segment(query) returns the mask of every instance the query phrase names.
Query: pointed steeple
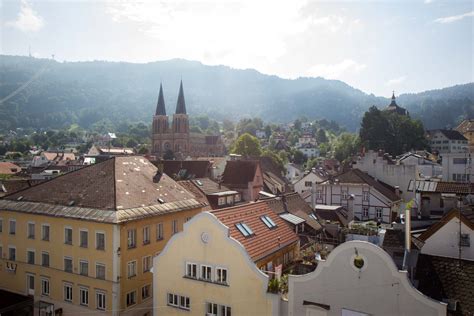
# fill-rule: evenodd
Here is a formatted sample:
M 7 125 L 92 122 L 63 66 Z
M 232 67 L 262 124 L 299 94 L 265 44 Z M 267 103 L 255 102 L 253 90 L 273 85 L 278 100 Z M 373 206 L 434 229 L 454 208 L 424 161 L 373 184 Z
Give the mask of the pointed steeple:
M 158 100 L 157 104 L 156 111 L 155 115 L 166 115 L 166 112 L 164 99 L 162 85 L 160 82 L 160 87 Z
M 394 89 L 392 95 L 392 100 L 395 100 Z
M 391 99 L 391 102 L 389 106 L 393 106 L 398 107 L 397 103 L 396 105 L 396 100 L 395 96 L 394 91 L 393 91 Z
M 176 114 L 186 114 L 186 108 L 184 96 L 182 80 L 181 80 L 179 92 L 176 109 Z

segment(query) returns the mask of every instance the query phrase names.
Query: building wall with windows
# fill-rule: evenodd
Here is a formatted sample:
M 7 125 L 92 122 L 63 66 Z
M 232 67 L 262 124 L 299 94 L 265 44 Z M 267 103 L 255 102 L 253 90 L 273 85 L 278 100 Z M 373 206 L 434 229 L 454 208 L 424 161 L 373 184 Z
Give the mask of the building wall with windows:
M 127 222 L 121 226 L 120 240 L 121 258 L 121 264 L 120 271 L 122 277 L 121 288 L 121 296 L 120 300 L 122 308 L 130 308 L 133 315 L 133 309 L 138 309 L 142 314 L 148 310 L 151 312 L 152 302 L 152 274 L 150 270 L 153 264 L 153 258 L 161 252 L 170 238 L 183 229 L 183 224 L 202 210 L 200 209 L 195 209 L 191 210 L 176 212 L 150 218 L 134 221 Z
M 472 167 L 472 158 L 470 153 L 446 153 L 441 155 L 442 162 L 443 176 L 443 181 L 464 182 L 468 182 L 473 180 L 474 175 L 474 171 Z
M 119 230 L 116 225 L 31 214 L 7 211 L 0 211 L 0 218 L 1 225 L 0 240 L 1 256 L 0 263 L 0 288 L 13 292 L 26 295 L 34 295 L 35 301 L 40 300 L 54 305 L 55 310 L 60 308 L 71 313 L 87 312 L 91 309 L 98 313 L 104 310 L 111 310 L 113 306 L 117 307 L 119 289 L 117 279 L 118 271 L 114 270 L 118 257 L 113 245 L 113 235 Z M 96 249 L 96 233 L 104 234 L 105 238 L 103 249 Z M 81 246 L 80 231 L 87 232 L 87 245 L 84 241 Z M 72 261 L 72 272 L 66 272 L 65 259 Z M 15 220 L 15 234 L 10 233 L 10 220 Z M 65 228 L 72 229 L 72 239 L 66 238 Z M 100 265 L 105 268 L 99 271 L 101 275 L 96 275 L 96 264 Z M 10 258 L 10 248 L 15 249 L 15 258 Z M 47 229 L 42 227 L 49 227 L 49 239 L 46 235 Z M 81 299 L 80 290 L 86 291 Z M 106 295 L 100 298 L 100 303 L 97 297 L 102 294 Z M 70 288 L 66 294 L 66 286 Z M 101 273 L 105 270 L 105 276 Z
M 278 315 L 278 308 L 279 296 L 267 293 L 268 276 L 259 270 L 240 243 L 229 236 L 229 229 L 225 226 L 212 214 L 205 212 L 195 216 L 192 220 L 185 224 L 183 232 L 174 235 L 159 256 L 155 257 L 153 269 L 153 295 L 154 315 L 180 315 L 184 313 L 191 315 Z

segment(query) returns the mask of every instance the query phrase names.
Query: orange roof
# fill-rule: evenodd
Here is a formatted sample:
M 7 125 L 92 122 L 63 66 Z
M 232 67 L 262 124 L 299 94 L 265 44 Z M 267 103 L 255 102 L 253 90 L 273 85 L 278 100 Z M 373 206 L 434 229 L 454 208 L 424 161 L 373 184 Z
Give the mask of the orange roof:
M 75 160 L 75 156 L 74 153 L 65 153 L 59 152 L 61 153 L 55 152 L 42 152 L 43 156 L 49 161 L 54 161 L 54 160 L 58 161 L 63 160 Z
M 288 225 L 270 208 L 266 200 L 212 211 L 212 212 L 221 222 L 229 228 L 231 237 L 239 241 L 243 245 L 250 256 L 255 262 L 273 253 L 286 246 L 299 241 L 298 237 Z M 237 229 L 236 224 L 241 222 L 245 223 L 253 231 L 253 235 L 246 237 Z M 268 216 L 277 226 L 273 228 L 269 229 L 260 217 L 264 215 Z
M 11 175 L 15 174 L 21 171 L 21 167 L 10 162 L 0 162 L 0 174 Z

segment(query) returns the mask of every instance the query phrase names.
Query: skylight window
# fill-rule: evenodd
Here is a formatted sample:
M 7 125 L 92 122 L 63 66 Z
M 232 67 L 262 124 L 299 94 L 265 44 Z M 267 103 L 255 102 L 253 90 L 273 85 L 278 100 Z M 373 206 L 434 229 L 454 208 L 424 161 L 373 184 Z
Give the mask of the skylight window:
M 245 223 L 241 222 L 236 224 L 237 229 L 246 237 L 250 236 L 254 234 L 253 232 Z
M 203 184 L 200 180 L 196 180 L 196 182 L 199 186 L 203 186 Z
M 265 215 L 264 215 L 260 217 L 263 222 L 264 222 L 267 227 L 271 229 L 272 228 L 276 227 L 277 226 L 269 216 Z
M 317 220 L 316 216 L 313 214 L 311 214 L 308 216 L 315 220 Z

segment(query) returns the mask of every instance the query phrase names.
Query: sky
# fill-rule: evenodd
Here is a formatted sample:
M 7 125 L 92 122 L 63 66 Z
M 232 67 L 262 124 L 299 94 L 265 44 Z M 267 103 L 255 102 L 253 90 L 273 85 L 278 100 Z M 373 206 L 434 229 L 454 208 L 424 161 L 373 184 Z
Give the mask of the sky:
M 199 61 L 208 65 L 225 65 L 239 69 L 253 68 L 263 73 L 290 79 L 301 77 L 321 77 L 341 80 L 365 92 L 381 96 L 390 96 L 393 90 L 398 94 L 435 89 L 474 81 L 474 1 L 409 0 L 365 1 L 265 0 L 121 1 L 117 0 L 89 1 L 0 0 L 0 53 L 7 55 L 31 55 L 42 58 L 54 58 L 59 61 L 89 61 L 93 60 L 126 61 L 140 63 L 177 58 Z

